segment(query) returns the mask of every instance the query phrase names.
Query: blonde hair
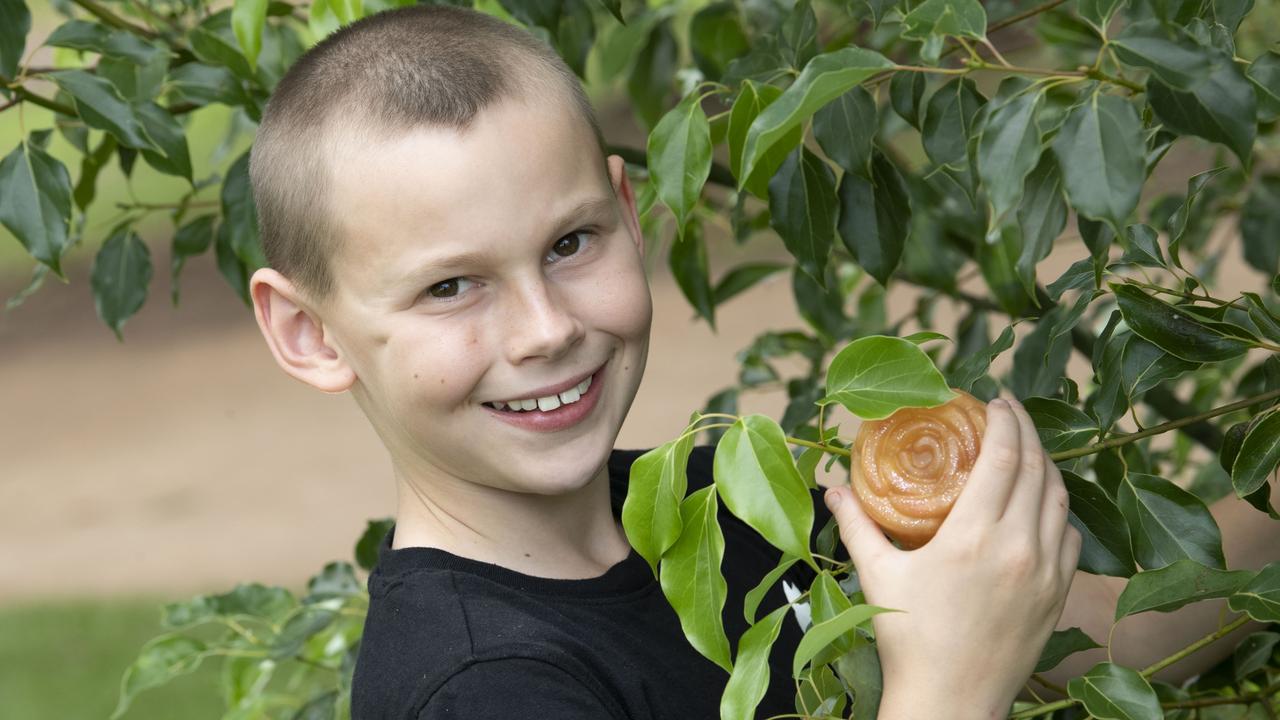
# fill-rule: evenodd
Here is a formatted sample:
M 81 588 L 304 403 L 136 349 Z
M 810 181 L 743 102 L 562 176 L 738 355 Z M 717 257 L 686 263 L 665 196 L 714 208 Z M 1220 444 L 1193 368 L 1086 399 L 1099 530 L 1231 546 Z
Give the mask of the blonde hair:
M 340 122 L 343 130 L 331 136 L 342 139 L 355 123 L 376 132 L 393 133 L 420 127 L 444 127 L 465 131 L 482 110 L 500 100 L 521 95 L 535 98 L 564 92 L 574 112 L 588 124 L 604 157 L 604 142 L 595 113 L 577 77 L 551 48 L 523 29 L 483 13 L 452 6 L 417 5 L 371 15 L 330 35 L 301 57 L 280 80 L 264 112 L 250 157 L 250 174 L 263 249 L 269 265 L 288 278 L 314 301 L 325 302 L 336 289 L 330 261 L 340 249 L 342 240 L 329 211 L 326 137 Z

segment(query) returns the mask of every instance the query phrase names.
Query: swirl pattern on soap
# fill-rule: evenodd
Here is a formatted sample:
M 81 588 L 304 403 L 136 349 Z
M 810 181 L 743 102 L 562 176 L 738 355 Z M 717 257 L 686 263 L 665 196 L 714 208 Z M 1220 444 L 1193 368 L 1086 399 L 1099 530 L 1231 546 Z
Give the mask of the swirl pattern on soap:
M 957 397 L 944 405 L 932 408 L 902 408 L 886 419 L 863 422 L 855 439 L 851 469 L 852 485 L 868 515 L 905 548 L 915 549 L 931 539 L 955 502 L 977 458 L 985 429 L 986 405 L 964 391 L 957 391 Z

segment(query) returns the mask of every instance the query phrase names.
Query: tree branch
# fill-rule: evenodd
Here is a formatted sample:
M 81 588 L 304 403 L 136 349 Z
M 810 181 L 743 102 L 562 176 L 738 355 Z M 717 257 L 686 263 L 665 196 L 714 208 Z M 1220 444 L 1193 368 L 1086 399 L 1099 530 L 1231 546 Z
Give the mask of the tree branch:
M 148 39 L 159 39 L 159 35 L 148 28 L 128 22 L 94 0 L 72 0 L 73 3 L 96 17 L 107 25 L 139 35 Z
M 15 95 L 15 101 L 6 106 L 7 107 L 15 104 L 19 101 L 28 102 L 62 114 L 78 118 L 78 114 L 74 108 L 43 97 L 35 94 L 20 86 L 12 89 Z

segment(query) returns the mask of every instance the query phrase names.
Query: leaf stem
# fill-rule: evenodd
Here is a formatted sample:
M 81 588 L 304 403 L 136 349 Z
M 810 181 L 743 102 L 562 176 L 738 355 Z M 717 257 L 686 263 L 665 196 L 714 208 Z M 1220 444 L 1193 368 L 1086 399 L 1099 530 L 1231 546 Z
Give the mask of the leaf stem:
M 1216 697 L 1196 699 L 1181 701 L 1172 701 L 1160 704 L 1164 708 L 1196 708 L 1230 704 L 1248 704 L 1260 701 L 1266 701 L 1270 696 L 1280 693 L 1280 681 L 1276 681 L 1256 692 L 1244 694 L 1238 697 Z
M 15 100 L 4 107 L 6 108 L 19 102 L 28 102 L 71 117 L 78 117 L 78 113 L 74 108 L 43 97 L 31 92 L 20 86 L 13 88 Z
M 1182 659 L 1209 644 L 1227 635 L 1246 624 L 1251 618 L 1247 615 L 1241 615 L 1238 619 L 1203 637 L 1171 655 L 1143 669 L 1140 674 L 1147 679 L 1160 670 Z
M 845 457 L 850 457 L 850 451 L 846 449 L 787 436 L 785 440 L 789 443 L 797 445 L 821 450 L 830 454 L 839 455 Z
M 1148 437 L 1156 435 L 1248 407 L 1252 405 L 1280 398 L 1280 389 L 1276 389 L 1194 415 L 1156 425 L 1141 431 L 1122 435 L 1081 448 L 1051 453 L 1050 457 L 1055 461 L 1085 456 L 1115 447 L 1121 446 Z

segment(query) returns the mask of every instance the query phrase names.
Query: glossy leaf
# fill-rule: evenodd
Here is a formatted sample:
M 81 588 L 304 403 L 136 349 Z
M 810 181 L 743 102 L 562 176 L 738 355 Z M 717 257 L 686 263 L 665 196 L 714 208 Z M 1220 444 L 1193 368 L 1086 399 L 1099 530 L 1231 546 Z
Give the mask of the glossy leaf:
M 1246 168 L 1250 165 L 1250 155 L 1256 133 L 1256 99 L 1253 86 L 1233 63 L 1227 62 L 1217 68 L 1209 78 L 1188 91 L 1180 91 L 1169 87 L 1153 76 L 1147 83 L 1148 100 L 1157 117 L 1172 130 L 1182 134 L 1189 134 L 1222 144 L 1232 151 Z
M 64 165 L 37 145 L 23 140 L 0 163 L 0 223 L 9 230 L 36 260 L 61 275 L 61 255 L 70 246 L 69 229 L 72 190 L 69 175 Z
M 126 712 L 135 696 L 141 691 L 167 683 L 177 677 L 190 673 L 196 669 L 205 656 L 207 645 L 199 639 L 174 633 L 157 636 L 146 643 L 133 663 L 126 669 L 117 706 L 110 717 L 115 720 Z
M 1017 272 L 1028 294 L 1034 294 L 1037 264 L 1049 255 L 1057 238 L 1062 234 L 1067 222 L 1068 211 L 1061 170 L 1053 152 L 1043 152 L 1037 165 L 1028 176 L 1023 196 L 1017 211 L 1017 220 L 1021 234 L 1022 247 L 1015 266 Z
M 986 11 L 977 0 L 926 0 L 903 17 L 901 35 L 904 39 L 925 40 L 932 35 L 940 35 L 962 37 L 980 40 L 985 38 L 987 21 Z
M 653 27 L 645 44 L 636 58 L 627 84 L 629 95 L 638 114 L 646 126 L 652 128 L 664 114 L 665 99 L 669 92 L 678 61 L 678 48 L 676 39 L 672 31 L 670 19 L 665 19 Z
M 48 75 L 60 88 L 74 98 L 77 111 L 88 125 L 111 133 L 121 144 L 135 148 L 155 148 L 131 106 L 126 102 L 108 81 L 82 70 L 62 70 Z
M 1225 334 L 1223 328 L 1211 325 L 1181 309 L 1154 298 L 1135 286 L 1111 284 L 1124 320 L 1134 332 L 1168 353 L 1192 362 L 1216 362 L 1239 356 L 1248 350 L 1251 344 L 1246 337 Z
M 1280 633 L 1264 631 L 1252 633 L 1247 637 L 1236 647 L 1233 657 L 1233 664 L 1234 676 L 1237 682 L 1243 681 L 1247 677 L 1270 664 L 1271 657 L 1276 647 L 1280 642 Z
M 1066 191 L 1077 211 L 1091 218 L 1108 221 L 1118 233 L 1136 207 L 1145 176 L 1141 119 L 1130 102 L 1116 95 L 1094 93 L 1084 102 L 1071 110 L 1053 142 L 1053 148 L 1061 165 Z
M 769 655 L 778 636 L 782 623 L 791 609 L 788 604 L 778 608 L 746 630 L 738 641 L 738 652 L 731 674 L 721 697 L 720 716 L 722 720 L 736 720 L 753 717 L 757 706 L 763 698 L 769 683 L 770 669 L 768 661 Z
M 894 111 L 910 125 L 917 129 L 921 129 L 924 107 L 922 103 L 927 83 L 924 72 L 896 71 L 890 81 L 890 104 Z
M 741 187 L 752 194 L 763 199 L 768 199 L 768 183 L 791 153 L 801 142 L 804 128 L 799 124 L 761 156 L 749 179 L 743 177 L 741 162 L 748 131 L 754 121 L 765 108 L 782 94 L 782 89 L 772 85 L 758 85 L 748 80 L 743 82 L 741 91 L 731 110 L 727 135 L 731 167 L 731 171 Z
M 1125 254 L 1118 262 L 1123 263 L 1130 263 L 1155 268 L 1166 268 L 1167 264 L 1158 242 L 1158 236 L 1155 230 L 1148 225 L 1140 223 L 1135 223 L 1125 228 L 1124 236 L 1128 244 Z
M 999 105 L 990 108 L 977 145 L 977 169 L 992 209 L 992 226 L 997 225 L 1008 212 L 1017 208 L 1026 178 L 1040 160 L 1040 132 L 1036 122 L 1036 116 L 1044 96 L 1042 91 L 1027 91 L 1014 94 Z M 1016 78 L 1002 82 L 1002 90 L 1011 83 L 1017 83 L 1021 80 Z
M 1250 65 L 1246 73 L 1247 78 L 1254 84 L 1259 120 L 1268 121 L 1280 116 L 1280 52 L 1270 50 L 1257 57 Z
M 177 307 L 179 296 L 179 277 L 187 258 L 201 254 L 207 251 L 213 240 L 216 215 L 204 215 L 179 228 L 173 237 L 171 255 L 171 302 Z
M 1164 715 L 1154 689 L 1137 671 L 1108 662 L 1097 664 L 1083 676 L 1072 679 L 1067 686 L 1069 696 L 1082 703 L 1086 711 L 1099 720 L 1163 720 Z
M 233 30 L 243 54 L 251 69 L 256 68 L 257 57 L 261 51 L 263 27 L 266 22 L 268 0 L 234 0 L 231 18 Z
M 1036 427 L 1037 433 L 1045 450 L 1051 453 L 1083 447 L 1088 444 L 1098 433 L 1098 429 L 1092 418 L 1076 407 L 1056 398 L 1042 397 L 1029 397 L 1023 400 L 1023 404 Z
M 31 28 L 31 14 L 24 0 L 2 0 L 0 4 L 0 77 L 11 80 L 16 78 L 19 65 L 24 55 L 27 34 Z
M 1072 627 L 1065 630 L 1055 630 L 1050 637 L 1043 650 L 1035 668 L 1035 673 L 1043 673 L 1055 667 L 1072 654 L 1091 649 L 1102 647 L 1078 627 Z
M 627 495 L 623 505 L 621 518 L 629 543 L 655 570 L 664 552 L 676 543 L 682 531 L 681 505 L 687 490 L 687 466 L 695 435 L 690 434 L 682 439 L 672 440 L 641 455 L 631 466 Z
M 793 84 L 759 114 L 749 128 L 743 145 L 739 188 L 744 175 L 749 176 L 767 151 L 826 104 L 877 73 L 892 68 L 892 63 L 877 52 L 857 47 L 847 47 L 814 57 L 804 68 Z
M 1097 29 L 1105 29 L 1115 11 L 1125 4 L 1127 0 L 1078 0 L 1078 13 Z
M 813 501 L 789 451 L 783 432 L 776 422 L 767 416 L 755 414 L 739 419 L 726 432 L 717 445 L 713 464 L 715 485 L 727 508 L 763 536 L 767 541 L 787 554 L 813 564 L 809 548 L 809 539 L 814 520 Z
M 844 611 L 834 618 L 812 625 L 803 636 L 796 650 L 793 661 L 793 677 L 799 677 L 806 664 L 816 655 L 834 641 L 876 615 L 886 612 L 899 612 L 896 610 L 868 605 L 855 605 Z
M 901 338 L 885 336 L 869 336 L 851 342 L 835 356 L 828 367 L 825 403 L 838 402 L 855 415 L 865 420 L 883 419 L 902 407 L 932 407 L 946 403 L 954 397 L 945 380 L 932 361 L 917 345 Z
M 1240 233 L 1243 240 L 1243 252 L 1246 262 L 1259 271 L 1273 276 L 1280 272 L 1280 244 L 1276 240 L 1276 232 L 1280 225 L 1280 175 L 1268 174 L 1259 178 L 1254 184 L 1241 212 L 1239 222 Z
M 837 98 L 818 111 L 813 118 L 813 136 L 828 158 L 848 172 L 868 176 L 872 150 L 872 143 L 878 130 L 878 115 L 875 101 L 869 92 L 861 87 L 854 87 Z
M 975 116 L 986 103 L 986 99 L 978 90 L 972 79 L 962 77 L 951 80 L 939 88 L 930 98 L 926 106 L 922 123 L 921 135 L 924 148 L 930 160 L 939 165 L 966 166 L 966 144 L 974 131 Z
M 746 595 L 744 601 L 744 617 L 749 625 L 755 625 L 757 611 L 766 594 L 778 581 L 799 559 L 783 555 L 778 565 L 772 570 L 750 591 Z
M 838 191 L 839 205 L 838 231 L 841 239 L 858 264 L 882 286 L 887 287 L 889 280 L 900 262 L 910 228 L 911 207 L 907 187 L 897 169 L 887 157 L 876 150 L 870 164 L 870 180 L 858 173 L 846 172 L 841 179 Z
M 961 390 L 970 391 L 976 382 L 987 374 L 990 365 L 994 358 L 1012 347 L 1014 337 L 1014 333 L 1011 326 L 1005 328 L 994 342 L 989 346 L 981 351 L 963 358 L 956 364 L 955 369 L 948 373 L 946 382 L 950 386 Z
M 146 148 L 142 148 L 142 155 L 152 167 L 164 173 L 181 177 L 192 183 L 192 168 L 186 136 L 181 126 L 168 111 L 156 104 L 150 101 L 134 105 L 134 110 L 146 133 L 153 141 L 159 152 Z
M 1113 47 L 1120 62 L 1147 70 L 1170 88 L 1184 91 L 1191 90 L 1207 80 L 1226 58 L 1198 44 L 1189 37 L 1168 34 L 1158 21 L 1149 20 L 1131 24 L 1110 42 L 1109 47 Z
M 103 245 L 96 254 L 91 272 L 91 286 L 99 318 L 112 329 L 118 340 L 123 341 L 122 328 L 125 322 L 140 309 L 146 299 L 153 272 L 149 249 L 132 229 L 124 228 L 115 232 Z
M 840 657 L 836 663 L 836 669 L 842 679 L 854 694 L 851 717 L 860 717 L 873 718 L 878 717 L 883 690 L 883 674 L 876 646 L 868 642 L 863 642 L 858 644 L 849 652 Z
M 1266 566 L 1243 588 L 1229 598 L 1228 603 L 1230 609 L 1237 612 L 1244 612 L 1257 621 L 1267 623 L 1280 622 L 1280 561 Z
M 681 504 L 682 531 L 675 544 L 664 553 L 659 569 L 659 579 L 663 592 L 679 618 L 683 632 L 695 649 L 728 672 L 732 671 L 729 646 L 721 615 L 727 594 L 727 586 L 720 568 L 724 552 L 724 537 L 717 520 L 717 502 L 714 485 L 691 493 Z
M 838 211 L 836 201 L 836 181 L 833 173 L 823 160 L 802 146 L 789 156 L 768 184 L 770 221 L 801 268 L 815 279 L 823 278 L 831 246 L 835 236 Z
M 1152 570 L 1164 567 L 1187 557 L 1214 569 L 1225 569 L 1220 530 L 1205 504 L 1199 498 L 1169 481 L 1153 475 L 1129 472 L 1120 484 L 1117 494 L 1118 505 L 1131 530 L 1135 559 L 1145 570 Z
M 742 292 L 748 290 L 775 273 L 787 269 L 786 265 L 775 263 L 761 262 L 763 263 L 745 263 L 734 268 L 725 274 L 716 284 L 712 292 L 713 304 L 719 305 Z
M 711 168 L 711 144 L 709 123 L 696 94 L 690 94 L 662 118 L 648 138 L 648 166 L 659 198 L 674 214 L 678 226 L 683 228 L 697 203 Z
M 1137 571 L 1128 524 L 1119 507 L 1099 484 L 1085 480 L 1074 473 L 1065 470 L 1061 472 L 1069 495 L 1069 523 L 1081 533 L 1082 544 L 1078 568 L 1088 573 L 1118 577 L 1130 577 Z
M 1249 571 L 1229 571 L 1208 567 L 1190 559 L 1182 559 L 1162 568 L 1141 572 L 1130 578 L 1117 601 L 1115 620 L 1134 614 L 1148 611 L 1171 612 L 1191 603 L 1230 596 L 1252 579 L 1255 574 Z
M 1252 426 L 1247 433 L 1231 468 L 1232 482 L 1238 497 L 1242 498 L 1253 493 L 1267 483 L 1268 478 L 1280 462 L 1280 413 L 1273 412 Z
M 689 44 L 695 63 L 705 76 L 713 80 L 719 80 L 730 62 L 748 51 L 750 43 L 742 26 L 736 6 L 730 2 L 715 2 L 698 11 L 690 21 Z

